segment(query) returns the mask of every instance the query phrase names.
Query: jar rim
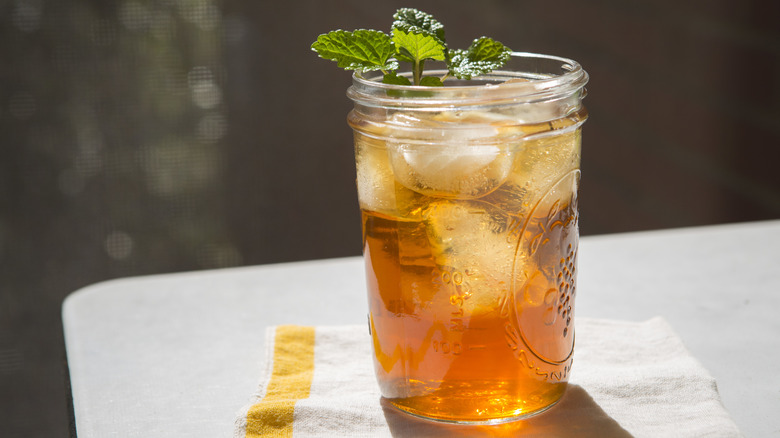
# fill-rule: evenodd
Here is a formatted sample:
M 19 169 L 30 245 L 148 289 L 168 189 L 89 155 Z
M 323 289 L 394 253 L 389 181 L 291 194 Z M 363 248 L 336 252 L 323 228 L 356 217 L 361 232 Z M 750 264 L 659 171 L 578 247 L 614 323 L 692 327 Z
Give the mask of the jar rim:
M 417 86 L 386 84 L 381 82 L 382 72 L 374 72 L 369 76 L 356 72 L 353 76 L 353 83 L 347 92 L 347 96 L 356 103 L 367 106 L 390 108 L 405 107 L 476 106 L 485 105 L 530 103 L 554 100 L 581 92 L 588 81 L 588 75 L 579 63 L 570 59 L 556 56 L 526 52 L 512 52 L 509 63 L 503 68 L 475 78 L 466 85 L 447 85 L 443 87 Z M 447 70 L 433 70 L 425 72 L 431 75 L 445 75 Z M 522 79 L 506 83 L 511 79 Z

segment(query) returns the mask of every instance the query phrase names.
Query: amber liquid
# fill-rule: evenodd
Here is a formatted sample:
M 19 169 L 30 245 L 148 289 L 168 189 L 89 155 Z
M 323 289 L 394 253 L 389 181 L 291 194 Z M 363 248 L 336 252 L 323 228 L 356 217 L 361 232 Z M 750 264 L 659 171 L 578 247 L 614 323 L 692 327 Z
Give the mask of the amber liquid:
M 383 396 L 398 408 L 423 417 L 456 422 L 503 422 L 543 411 L 561 398 L 571 369 L 574 332 L 572 325 L 577 245 L 577 190 L 579 179 L 579 130 L 526 143 L 508 156 L 500 156 L 477 173 L 485 182 L 452 183 L 431 178 L 415 187 L 409 179 L 384 142 L 356 132 L 356 148 L 369 302 L 369 322 L 375 356 L 376 374 Z M 429 188 L 437 183 L 442 187 L 469 187 L 468 197 Z M 367 190 L 379 188 L 380 197 Z
M 507 306 L 513 305 L 506 295 L 507 290 L 494 290 L 489 299 L 475 300 L 474 293 L 486 293 L 474 287 L 469 271 L 437 265 L 433 251 L 418 234 L 423 224 L 403 221 L 372 212 L 363 211 L 365 241 L 364 254 L 369 277 L 370 321 L 378 379 L 383 394 L 398 407 L 411 413 L 438 419 L 467 422 L 496 420 L 528 415 L 550 406 L 560 398 L 565 388 L 565 380 L 541 376 L 530 354 L 518 355 L 521 340 L 508 319 Z M 561 342 L 546 332 L 540 332 L 528 343 Z M 564 350 L 570 342 L 562 338 Z M 479 301 L 472 306 L 470 300 Z

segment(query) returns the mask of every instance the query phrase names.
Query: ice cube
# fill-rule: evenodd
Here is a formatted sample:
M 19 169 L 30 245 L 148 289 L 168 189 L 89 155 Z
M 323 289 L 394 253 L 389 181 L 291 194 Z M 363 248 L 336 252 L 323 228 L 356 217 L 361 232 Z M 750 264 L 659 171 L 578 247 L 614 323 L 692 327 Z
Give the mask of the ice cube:
M 528 194 L 528 201 L 534 203 L 549 190 L 556 182 L 575 169 L 579 168 L 580 160 L 580 131 L 574 131 L 528 139 L 518 153 L 516 159 L 514 168 L 509 179 L 509 184 L 524 188 Z
M 359 133 L 355 133 L 358 200 L 361 208 L 373 211 L 388 213 L 392 211 L 396 204 L 395 181 L 385 148 L 382 141 Z
M 510 134 L 506 117 L 499 117 L 485 113 L 473 113 L 439 113 L 426 118 L 401 113 L 394 116 L 389 136 L 394 139 L 388 141 L 388 150 L 396 179 L 402 185 L 423 195 L 451 198 L 473 199 L 484 195 L 497 188 L 507 177 L 512 166 L 513 142 L 502 142 L 498 140 Z
M 367 210 L 385 214 L 390 216 L 401 217 L 412 220 L 419 216 L 419 211 L 429 202 L 425 196 L 408 189 L 397 183 L 390 164 L 384 141 L 356 133 L 356 155 L 358 200 L 361 208 Z
M 508 236 L 506 222 L 511 220 L 505 212 L 489 203 L 469 200 L 445 200 L 431 203 L 423 215 L 426 221 L 426 228 L 437 267 L 442 272 L 442 276 L 451 279 L 453 299 L 459 300 L 471 310 L 490 311 L 497 310 L 502 296 L 507 294 L 510 290 L 515 260 L 516 242 Z

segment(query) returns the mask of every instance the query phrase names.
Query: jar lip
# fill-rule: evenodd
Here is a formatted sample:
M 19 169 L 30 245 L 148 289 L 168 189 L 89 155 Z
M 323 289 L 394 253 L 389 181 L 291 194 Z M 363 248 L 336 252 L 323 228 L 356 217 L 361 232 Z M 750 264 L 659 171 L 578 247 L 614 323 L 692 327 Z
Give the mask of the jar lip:
M 347 92 L 348 97 L 357 103 L 377 107 L 422 107 L 446 105 L 470 105 L 510 103 L 530 103 L 555 99 L 579 92 L 588 81 L 588 75 L 579 63 L 570 59 L 557 56 L 524 52 L 512 52 L 509 63 L 503 68 L 482 76 L 473 78 L 474 84 L 462 85 L 448 85 L 444 87 L 415 86 L 387 84 L 380 82 L 383 73 L 374 72 L 369 78 L 358 72 L 353 75 L 353 83 Z M 446 74 L 447 70 L 431 70 L 427 74 L 440 75 Z M 510 79 L 523 79 L 525 80 L 505 83 Z

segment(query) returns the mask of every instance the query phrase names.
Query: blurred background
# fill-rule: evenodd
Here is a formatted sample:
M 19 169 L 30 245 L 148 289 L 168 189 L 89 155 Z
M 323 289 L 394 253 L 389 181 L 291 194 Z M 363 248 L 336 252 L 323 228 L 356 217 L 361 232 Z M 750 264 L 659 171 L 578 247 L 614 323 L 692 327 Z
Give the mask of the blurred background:
M 578 60 L 591 75 L 586 103 L 591 115 L 584 128 L 580 225 L 584 235 L 780 218 L 780 28 L 780 2 L 773 0 L 563 0 L 554 2 L 507 0 L 394 1 L 104 0 L 0 0 L 0 434 L 4 437 L 67 436 L 69 428 L 68 393 L 60 312 L 62 300 L 71 292 L 92 283 L 116 277 L 356 255 L 361 251 L 351 132 L 344 121 L 351 105 L 345 95 L 351 76 L 309 50 L 317 35 L 333 29 L 375 28 L 389 30 L 392 14 L 398 7 L 415 7 L 434 14 L 446 27 L 450 47 L 467 47 L 475 37 L 490 35 L 516 50 L 554 54 Z

